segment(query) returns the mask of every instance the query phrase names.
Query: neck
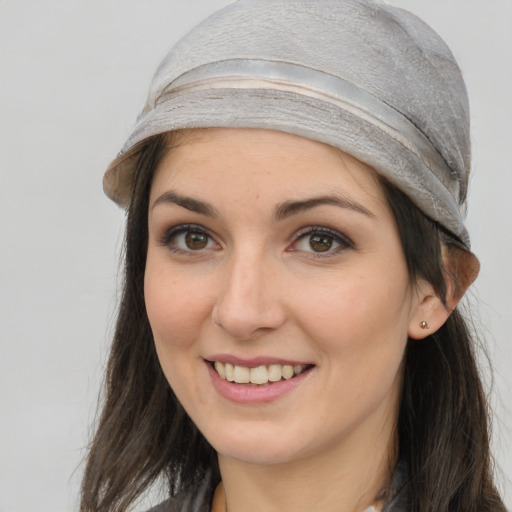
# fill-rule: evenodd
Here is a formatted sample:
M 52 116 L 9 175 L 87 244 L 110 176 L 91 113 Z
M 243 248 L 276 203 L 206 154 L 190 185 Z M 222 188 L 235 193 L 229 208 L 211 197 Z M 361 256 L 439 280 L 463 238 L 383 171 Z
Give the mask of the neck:
M 362 512 L 372 505 L 380 511 L 379 494 L 388 486 L 397 458 L 391 455 L 395 444 L 389 433 L 382 432 L 384 439 L 380 436 L 372 442 L 363 445 L 356 439 L 349 439 L 348 443 L 336 449 L 330 449 L 323 453 L 290 462 L 270 465 L 259 465 L 249 464 L 219 455 L 219 462 L 223 483 L 216 496 L 213 511 L 218 512 L 281 512 L 285 510 L 293 510 L 297 512 L 320 510 L 324 512 Z

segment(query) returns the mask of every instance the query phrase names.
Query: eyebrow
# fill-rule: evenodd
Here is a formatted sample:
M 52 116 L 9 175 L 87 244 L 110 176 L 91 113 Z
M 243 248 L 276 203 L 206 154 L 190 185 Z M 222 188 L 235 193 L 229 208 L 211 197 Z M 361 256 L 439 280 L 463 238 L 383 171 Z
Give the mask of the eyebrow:
M 206 202 L 182 195 L 172 191 L 167 191 L 156 199 L 152 206 L 152 209 L 161 204 L 175 204 L 184 208 L 190 211 L 198 213 L 206 216 L 215 218 L 219 217 L 217 211 L 210 205 Z
M 300 200 L 292 200 L 281 203 L 275 208 L 274 217 L 277 222 L 307 210 L 323 205 L 330 205 L 351 210 L 375 219 L 375 215 L 362 205 L 346 197 L 335 195 L 326 195 Z M 175 204 L 189 210 L 209 217 L 218 218 L 219 215 L 215 208 L 206 202 L 189 197 L 181 195 L 173 191 L 167 191 L 156 199 L 152 206 L 152 209 L 161 204 Z
M 323 205 L 330 205 L 350 210 L 367 216 L 371 218 L 375 218 L 374 214 L 360 204 L 346 197 L 335 195 L 325 195 L 297 201 L 287 201 L 277 206 L 275 214 L 275 217 L 278 221 L 312 208 Z

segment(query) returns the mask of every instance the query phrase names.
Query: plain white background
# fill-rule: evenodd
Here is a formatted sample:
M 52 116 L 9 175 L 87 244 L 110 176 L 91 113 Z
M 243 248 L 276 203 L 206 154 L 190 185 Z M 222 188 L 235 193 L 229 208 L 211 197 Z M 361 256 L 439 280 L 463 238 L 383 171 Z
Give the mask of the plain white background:
M 0 512 L 62 512 L 76 509 L 82 459 L 92 423 L 114 315 L 124 214 L 103 196 L 101 186 L 102 172 L 121 146 L 142 104 L 153 70 L 173 43 L 206 15 L 229 2 L 221 0 L 0 0 L 0 426 Z M 510 150 L 512 145 L 512 0 L 391 0 L 393 4 L 408 8 L 426 20 L 447 40 L 465 73 L 472 105 L 474 155 L 468 224 L 475 250 L 482 262 L 482 272 L 470 300 L 476 309 L 494 367 L 494 382 L 491 401 L 496 411 L 493 446 L 501 472 L 497 477 L 508 503 L 512 505 L 512 376 L 512 345 L 509 333 L 512 322 L 512 273 L 509 266 L 512 249 L 511 209 L 509 199 L 512 183 Z

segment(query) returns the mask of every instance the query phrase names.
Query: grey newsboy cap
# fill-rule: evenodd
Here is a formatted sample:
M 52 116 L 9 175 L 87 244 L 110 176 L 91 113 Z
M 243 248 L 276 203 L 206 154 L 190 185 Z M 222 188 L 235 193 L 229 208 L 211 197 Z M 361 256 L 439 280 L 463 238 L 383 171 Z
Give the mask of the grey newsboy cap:
M 122 206 L 129 204 L 136 159 L 146 139 L 160 133 L 184 128 L 237 127 L 279 130 L 329 144 L 350 154 L 369 165 L 401 190 L 427 215 L 444 227 L 469 249 L 469 237 L 463 223 L 470 161 L 469 109 L 466 88 L 459 68 L 447 45 L 431 28 L 411 13 L 375 0 L 240 0 L 212 15 L 177 43 L 158 68 L 151 84 L 148 99 L 128 140 L 105 174 L 104 188 L 107 195 Z

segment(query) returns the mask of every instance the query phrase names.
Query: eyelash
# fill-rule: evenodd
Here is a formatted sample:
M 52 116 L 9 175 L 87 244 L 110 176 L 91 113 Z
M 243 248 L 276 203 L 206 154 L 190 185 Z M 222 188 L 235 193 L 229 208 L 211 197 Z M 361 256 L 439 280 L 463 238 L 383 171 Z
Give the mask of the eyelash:
M 207 239 L 207 246 L 212 242 L 218 247 L 218 245 L 204 228 L 199 225 L 193 224 L 182 224 L 168 229 L 160 239 L 160 244 L 166 247 L 173 252 L 178 253 L 183 253 L 188 254 L 197 252 L 198 254 L 203 250 L 212 247 L 206 247 L 194 250 L 190 248 L 185 249 L 173 246 L 173 241 L 176 245 L 176 239 L 179 235 L 194 234 L 204 235 Z
M 325 258 L 354 247 L 353 243 L 348 237 L 333 229 L 323 226 L 309 226 L 298 231 L 294 238 L 294 242 L 287 248 L 287 252 L 292 252 L 299 251 L 307 253 L 316 258 Z M 199 253 L 206 249 L 210 249 L 213 247 L 207 247 L 213 242 L 218 249 L 218 245 L 208 232 L 204 228 L 199 225 L 193 224 L 182 224 L 168 229 L 160 239 L 160 244 L 166 247 L 173 252 L 186 254 Z M 191 233 L 207 236 L 206 246 L 194 250 L 189 247 L 185 249 L 176 246 L 176 238 L 180 235 L 193 234 Z M 311 248 L 311 236 L 325 237 L 339 246 L 333 248 L 329 247 L 324 251 L 306 250 L 297 249 L 298 244 L 310 237 L 309 244 Z
M 309 244 L 311 247 L 311 237 L 315 236 L 326 237 L 339 246 L 333 248 L 329 247 L 326 251 L 302 251 L 310 254 L 316 258 L 324 258 L 332 256 L 348 249 L 354 248 L 354 244 L 348 237 L 333 229 L 323 226 L 311 226 L 301 229 L 297 234 L 295 240 L 288 251 L 291 252 L 298 250 L 293 247 L 297 246 L 300 241 L 305 240 L 309 237 Z

